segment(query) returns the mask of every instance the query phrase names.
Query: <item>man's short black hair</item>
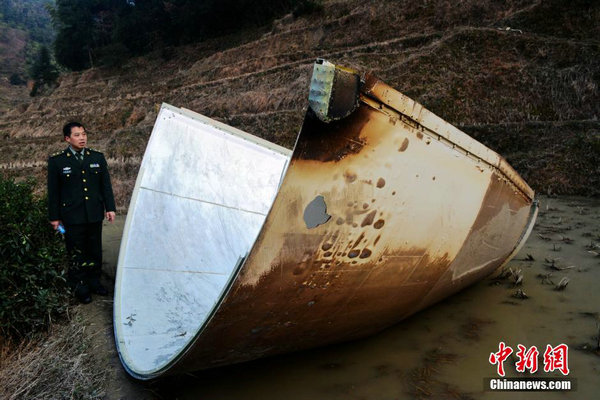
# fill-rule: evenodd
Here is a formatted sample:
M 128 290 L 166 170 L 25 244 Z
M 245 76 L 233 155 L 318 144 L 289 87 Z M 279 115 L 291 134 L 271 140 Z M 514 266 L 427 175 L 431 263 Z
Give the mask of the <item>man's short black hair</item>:
M 81 123 L 73 121 L 74 122 L 70 122 L 64 125 L 63 129 L 63 133 L 65 137 L 70 137 L 72 128 L 76 127 L 80 127 L 84 129 L 86 128 L 81 124 Z

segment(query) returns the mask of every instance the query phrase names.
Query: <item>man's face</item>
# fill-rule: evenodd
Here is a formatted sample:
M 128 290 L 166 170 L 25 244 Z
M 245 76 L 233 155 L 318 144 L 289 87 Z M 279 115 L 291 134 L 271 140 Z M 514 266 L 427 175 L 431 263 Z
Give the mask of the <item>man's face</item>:
M 72 127 L 71 130 L 71 136 L 65 136 L 65 139 L 75 151 L 79 151 L 85 147 L 87 143 L 87 135 L 83 127 Z

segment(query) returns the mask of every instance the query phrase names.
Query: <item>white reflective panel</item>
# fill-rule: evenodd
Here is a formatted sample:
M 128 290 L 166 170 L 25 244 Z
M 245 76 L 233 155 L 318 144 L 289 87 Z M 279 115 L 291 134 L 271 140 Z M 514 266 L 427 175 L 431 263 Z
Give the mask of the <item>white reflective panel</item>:
M 164 105 L 159 114 L 142 163 L 132 198 L 121 246 L 115 291 L 115 331 L 119 353 L 126 367 L 134 374 L 148 374 L 161 369 L 178 356 L 194 337 L 221 299 L 239 260 L 249 252 L 262 226 L 276 194 L 284 169 L 291 155 L 289 151 L 192 112 Z

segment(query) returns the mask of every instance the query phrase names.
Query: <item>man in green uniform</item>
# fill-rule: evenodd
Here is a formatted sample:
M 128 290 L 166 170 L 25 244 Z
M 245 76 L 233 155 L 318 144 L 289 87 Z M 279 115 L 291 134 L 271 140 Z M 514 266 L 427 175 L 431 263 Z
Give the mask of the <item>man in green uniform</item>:
M 114 221 L 116 208 L 106 161 L 102 153 L 86 147 L 87 143 L 87 136 L 84 126 L 77 122 L 70 122 L 63 127 L 64 139 L 69 145 L 65 150 L 54 154 L 48 159 L 48 193 L 50 225 L 57 231 L 60 225 L 64 225 L 66 248 L 73 260 L 68 273 L 68 281 L 78 300 L 84 303 L 90 303 L 92 294 L 107 295 L 107 291 L 100 283 L 102 260 L 102 222 L 105 217 L 110 222 Z

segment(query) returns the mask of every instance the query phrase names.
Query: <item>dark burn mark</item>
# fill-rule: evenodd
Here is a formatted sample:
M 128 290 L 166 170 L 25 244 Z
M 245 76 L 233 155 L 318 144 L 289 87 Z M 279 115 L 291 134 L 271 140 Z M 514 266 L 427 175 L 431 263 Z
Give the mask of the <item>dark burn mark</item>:
M 362 209 L 366 209 L 370 206 L 366 203 L 363 203 L 362 207 L 364 208 Z
M 342 225 L 345 221 L 343 218 L 339 217 L 338 218 L 336 221 L 337 226 L 338 225 Z
M 363 249 L 359 257 L 359 258 L 364 259 L 370 257 L 372 253 L 370 249 L 364 248 L 366 249 Z
M 368 225 L 371 225 L 373 222 L 377 212 L 377 210 L 373 210 L 373 211 L 366 215 L 361 224 L 361 227 L 364 227 Z
M 366 107 L 360 107 L 347 117 L 340 120 L 327 123 L 321 121 L 310 108 L 307 110 L 296 148 L 293 158 L 301 160 L 314 160 L 324 162 L 337 162 L 349 155 L 358 154 L 366 144 L 366 138 L 362 138 L 360 134 L 364 126 L 369 121 L 368 111 Z
M 327 207 L 323 196 L 319 195 L 312 201 L 306 206 L 304 213 L 304 220 L 307 228 L 311 229 L 323 224 L 330 220 L 331 216 L 327 214 Z
M 384 187 L 386 182 L 385 181 L 383 178 L 379 178 L 377 182 L 377 188 L 382 188 Z
M 332 248 L 333 244 L 331 243 L 324 243 L 322 246 L 322 250 L 325 251 L 326 251 Z
M 375 229 L 379 229 L 383 227 L 385 223 L 386 222 L 382 219 L 381 219 L 377 221 L 373 225 Z
M 357 174 L 351 171 L 345 171 L 344 173 L 344 177 L 347 183 L 351 183 L 354 182 L 357 178 Z
M 417 132 L 417 138 L 419 139 L 423 139 L 423 134 L 421 132 Z
M 329 102 L 327 117 L 331 119 L 336 120 L 346 117 L 354 111 L 358 105 L 358 97 L 360 81 L 359 75 L 349 71 L 344 71 L 336 68 L 334 78 L 333 85 Z
M 361 86 L 360 90 L 364 93 L 368 95 L 372 95 L 372 91 L 374 87 L 375 87 L 377 83 L 381 82 L 379 79 L 370 73 L 365 73 Z
M 364 232 L 362 233 L 361 233 L 359 237 L 357 239 L 352 246 L 352 248 L 356 247 L 363 240 L 365 235 L 364 236 Z
M 378 235 L 373 244 L 376 245 L 380 239 L 381 237 L 381 235 Z
M 349 258 L 356 258 L 360 253 L 360 251 L 358 250 L 353 250 L 349 252 L 348 255 Z
M 401 146 L 398 151 L 400 152 L 404 152 L 408 147 L 409 142 L 408 138 L 405 138 L 403 141 Z
M 331 257 L 333 253 L 329 251 L 327 252 L 326 252 L 322 255 L 325 257 Z

